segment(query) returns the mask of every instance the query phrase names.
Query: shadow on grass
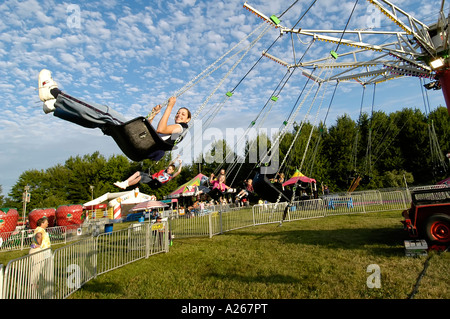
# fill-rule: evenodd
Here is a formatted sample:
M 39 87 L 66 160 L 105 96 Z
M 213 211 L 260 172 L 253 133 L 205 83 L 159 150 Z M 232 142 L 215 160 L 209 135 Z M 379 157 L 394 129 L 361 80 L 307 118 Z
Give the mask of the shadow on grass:
M 121 286 L 113 282 L 96 282 L 94 283 L 92 282 L 85 284 L 82 289 L 84 293 L 91 294 L 89 293 L 96 294 L 110 294 L 112 293 L 119 296 L 123 294 L 123 292 Z
M 357 249 L 364 249 L 369 252 L 377 255 L 386 256 L 397 256 L 404 255 L 403 241 L 407 238 L 404 231 L 400 228 L 389 227 L 383 228 L 348 228 L 321 230 L 283 230 L 284 225 L 275 231 L 263 234 L 255 232 L 248 232 L 244 231 L 234 232 L 234 235 L 249 236 L 255 237 L 256 240 L 274 240 L 283 243 L 320 246 L 330 249 L 346 249 L 350 250 Z M 278 227 L 275 223 L 273 227 Z
M 206 276 L 212 278 L 219 280 L 228 281 L 232 280 L 246 283 L 254 283 L 277 284 L 285 284 L 300 283 L 301 280 L 292 276 L 286 275 L 275 274 L 269 275 L 246 275 L 234 274 L 236 273 L 230 274 L 228 273 L 226 274 L 210 273 Z

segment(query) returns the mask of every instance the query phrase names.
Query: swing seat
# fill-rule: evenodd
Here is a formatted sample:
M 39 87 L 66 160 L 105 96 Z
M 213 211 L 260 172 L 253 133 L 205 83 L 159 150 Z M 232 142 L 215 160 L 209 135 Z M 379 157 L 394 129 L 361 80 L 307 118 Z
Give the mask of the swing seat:
M 267 175 L 257 172 L 253 180 L 253 187 L 255 192 L 262 198 L 270 202 L 276 202 L 280 196 L 280 202 L 286 202 L 290 201 L 290 197 L 292 196 L 292 192 L 288 191 L 284 191 L 280 188 L 277 188 L 270 180 Z
M 145 117 L 138 117 L 120 125 L 109 125 L 103 128 L 102 130 L 105 135 L 111 136 L 122 151 L 127 157 L 134 161 L 141 161 L 148 158 L 150 154 L 156 151 L 169 151 L 176 148 L 172 144 L 167 142 L 162 139 Z

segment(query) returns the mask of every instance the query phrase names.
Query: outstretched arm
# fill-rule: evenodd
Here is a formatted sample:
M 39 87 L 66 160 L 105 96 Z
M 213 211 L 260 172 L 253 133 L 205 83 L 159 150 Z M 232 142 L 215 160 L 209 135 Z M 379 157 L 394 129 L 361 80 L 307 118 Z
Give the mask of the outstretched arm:
M 179 167 L 177 172 L 173 174 L 173 177 L 171 178 L 174 178 L 180 174 L 181 173 L 182 165 L 182 161 L 183 160 L 179 159 Z
M 171 161 L 168 165 L 169 166 L 175 163 L 175 161 L 179 160 L 180 156 L 181 155 L 177 155 L 177 157 Z
M 168 121 L 169 118 L 176 101 L 176 97 L 170 97 L 168 101 L 168 104 L 166 109 L 161 119 L 158 124 L 157 131 L 157 133 L 162 134 L 166 134 L 179 133 L 181 132 L 181 128 L 179 124 L 167 125 Z

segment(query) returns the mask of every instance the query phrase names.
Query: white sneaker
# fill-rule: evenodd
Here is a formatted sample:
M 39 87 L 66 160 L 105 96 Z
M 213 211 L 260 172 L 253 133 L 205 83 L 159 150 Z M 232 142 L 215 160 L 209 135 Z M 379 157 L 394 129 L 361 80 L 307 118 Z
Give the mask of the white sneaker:
M 50 92 L 51 89 L 56 88 L 58 87 L 56 82 L 52 79 L 51 73 L 48 69 L 44 69 L 40 71 L 38 81 L 39 97 L 41 101 L 45 102 L 45 101 L 54 99 L 54 97 Z
M 198 186 L 195 186 L 195 191 L 194 196 L 199 196 L 197 195 L 204 193 L 200 190 L 199 190 Z
M 114 183 L 114 185 L 120 188 L 125 189 L 128 187 L 128 183 L 126 181 L 122 182 L 118 181 Z
M 43 104 L 43 109 L 46 114 L 53 112 L 55 110 L 55 106 L 54 105 L 56 101 L 57 100 L 53 98 L 53 99 L 45 101 Z

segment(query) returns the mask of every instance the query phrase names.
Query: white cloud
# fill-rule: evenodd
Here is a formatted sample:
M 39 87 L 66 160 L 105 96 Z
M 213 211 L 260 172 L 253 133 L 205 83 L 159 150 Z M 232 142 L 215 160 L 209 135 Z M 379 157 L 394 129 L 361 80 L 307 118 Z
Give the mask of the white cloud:
M 66 52 L 62 52 L 60 55 L 60 58 L 61 62 L 71 65 L 76 65 L 77 61 L 77 59 L 71 54 Z
M 110 76 L 110 78 L 114 81 L 119 82 L 123 82 L 123 77 L 115 76 Z

